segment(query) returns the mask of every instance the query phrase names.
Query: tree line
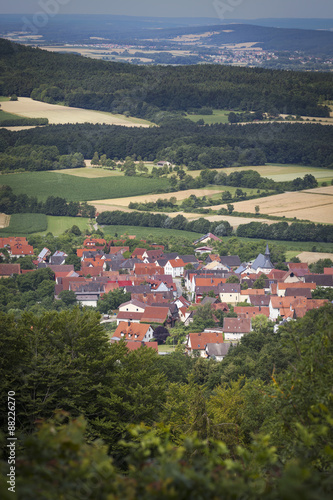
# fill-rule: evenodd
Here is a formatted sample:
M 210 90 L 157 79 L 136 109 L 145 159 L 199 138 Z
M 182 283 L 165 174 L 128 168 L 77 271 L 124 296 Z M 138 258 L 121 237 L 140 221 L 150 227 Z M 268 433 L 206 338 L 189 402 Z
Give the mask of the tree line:
M 333 164 L 333 127 L 317 124 L 283 123 L 236 125 L 222 124 L 200 126 L 180 117 L 164 121 L 159 127 L 145 128 L 133 127 L 133 128 L 104 125 L 80 124 L 55 125 L 16 132 L 11 132 L 5 129 L 0 130 L 0 153 L 18 158 L 17 146 L 32 146 L 41 152 L 40 147 L 57 147 L 59 155 L 70 155 L 75 152 L 80 153 L 87 159 L 92 159 L 96 151 L 99 156 L 105 155 L 113 161 L 124 160 L 128 157 L 145 161 L 166 160 L 178 165 L 184 164 L 193 169 L 218 168 L 269 163 L 296 164 L 331 168 Z M 31 158 L 32 152 L 27 150 L 26 158 Z M 57 151 L 51 161 L 57 161 Z M 25 168 L 24 159 L 21 168 Z M 52 163 L 47 165 L 52 169 Z M 12 155 L 10 148 L 14 148 Z
M 38 171 L 55 170 L 71 168 L 77 168 L 85 166 L 83 154 L 78 152 L 60 155 L 57 147 L 53 145 L 47 146 L 41 145 L 23 144 L 18 141 L 20 145 L 8 146 L 10 147 L 0 149 L 0 171 L 24 170 L 25 171 Z
M 238 226 L 236 233 L 238 237 L 272 239 L 276 240 L 299 241 L 333 242 L 333 226 L 320 224 L 294 222 L 290 225 L 286 222 L 280 222 L 269 224 L 254 221 L 247 224 L 242 224 Z
M 40 213 L 48 215 L 76 217 L 78 216 L 91 218 L 95 217 L 96 210 L 94 206 L 86 204 L 88 202 L 67 202 L 65 198 L 50 196 L 44 202 L 38 201 L 36 197 L 30 197 L 25 194 L 14 194 L 11 187 L 3 184 L 0 188 L 0 211 L 7 214 L 26 213 Z

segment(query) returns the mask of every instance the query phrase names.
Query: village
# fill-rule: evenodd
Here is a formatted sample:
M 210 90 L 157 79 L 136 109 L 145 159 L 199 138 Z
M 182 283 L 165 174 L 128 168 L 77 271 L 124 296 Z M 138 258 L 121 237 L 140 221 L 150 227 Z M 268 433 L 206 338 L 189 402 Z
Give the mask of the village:
M 106 307 L 101 315 L 101 324 L 111 324 L 110 343 L 124 340 L 131 351 L 143 346 L 152 348 L 162 355 L 168 353 L 163 348 L 174 329 L 180 326 L 189 328 L 182 346 L 186 354 L 210 358 L 220 361 L 227 355 L 229 348 L 253 330 L 254 323 L 271 321 L 275 332 L 280 324 L 304 317 L 308 310 L 322 307 L 328 300 L 311 297 L 316 289 L 333 288 L 333 267 L 326 267 L 322 274 L 311 273 L 307 263 L 287 262 L 288 271 L 276 269 L 271 261 L 269 246 L 252 261 L 242 262 L 237 255 L 222 256 L 214 253 L 214 242 L 221 242 L 221 238 L 209 233 L 194 241 L 193 255 L 182 255 L 176 252 L 166 253 L 163 245 L 154 244 L 148 245 L 141 239 L 142 247 L 135 248 L 132 252 L 124 239 L 107 240 L 103 238 L 86 237 L 82 248 L 77 248 L 76 253 L 80 261 L 80 270 L 74 270 L 74 265 L 65 263 L 67 254 L 59 249 L 53 254 L 45 247 L 33 261 L 35 269 L 23 270 L 18 263 L 13 263 L 17 257 L 34 257 L 34 249 L 24 237 L 14 237 L 0 238 L 0 248 L 6 248 L 11 258 L 11 263 L 0 263 L 0 278 L 7 278 L 45 268 L 51 269 L 54 273 L 54 299 L 59 299 L 60 294 L 71 292 L 75 302 L 82 307 L 96 308 L 99 303 L 107 302 L 108 294 L 121 290 L 128 299 L 112 310 Z M 191 332 L 191 325 L 199 325 L 195 320 L 199 310 L 213 321 L 201 331 Z

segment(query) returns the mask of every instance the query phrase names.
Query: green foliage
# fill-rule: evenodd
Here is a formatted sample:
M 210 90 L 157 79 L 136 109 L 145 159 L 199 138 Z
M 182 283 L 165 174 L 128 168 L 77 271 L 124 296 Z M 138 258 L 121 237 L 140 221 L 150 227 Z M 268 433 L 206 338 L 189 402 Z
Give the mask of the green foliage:
M 131 293 L 126 293 L 123 288 L 118 288 L 103 295 L 103 297 L 98 300 L 97 304 L 97 308 L 99 312 L 105 314 L 110 313 L 114 310 L 118 308 L 121 304 L 126 302 L 131 299 Z
M 323 274 L 324 272 L 324 268 L 327 267 L 329 267 L 328 268 L 333 266 L 333 262 L 331 259 L 327 258 L 323 259 L 320 259 L 316 262 L 309 265 L 309 268 L 312 273 Z

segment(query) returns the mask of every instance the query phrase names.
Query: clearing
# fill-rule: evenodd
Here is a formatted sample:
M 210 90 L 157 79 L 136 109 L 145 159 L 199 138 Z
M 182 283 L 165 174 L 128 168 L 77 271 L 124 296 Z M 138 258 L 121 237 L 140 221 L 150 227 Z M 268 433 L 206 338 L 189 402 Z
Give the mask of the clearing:
M 4 112 L 17 114 L 24 117 L 33 118 L 48 118 L 49 124 L 86 123 L 116 125 L 131 127 L 148 127 L 152 125 L 149 121 L 131 117 L 126 117 L 123 115 L 118 115 L 100 111 L 88 110 L 81 108 L 70 107 L 59 105 L 49 104 L 44 102 L 36 101 L 30 98 L 24 97 L 19 97 L 17 101 L 8 101 L 2 102 L 1 106 Z

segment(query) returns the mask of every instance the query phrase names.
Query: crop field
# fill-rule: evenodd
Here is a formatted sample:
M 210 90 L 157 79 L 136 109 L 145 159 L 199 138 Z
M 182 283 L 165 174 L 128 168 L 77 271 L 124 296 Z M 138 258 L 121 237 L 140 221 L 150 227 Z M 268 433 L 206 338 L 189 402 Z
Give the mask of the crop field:
M 255 213 L 255 206 L 258 205 L 262 214 L 273 215 L 290 218 L 296 217 L 298 219 L 308 220 L 312 222 L 333 224 L 333 196 L 330 194 L 324 194 L 314 193 L 310 191 L 291 192 L 275 195 L 265 198 L 238 202 L 234 204 L 235 211 L 244 212 Z
M 118 170 L 109 170 L 101 168 L 89 167 L 84 167 L 80 168 L 67 169 L 58 171 L 52 171 L 52 173 L 59 173 L 78 177 L 94 179 L 95 178 L 100 178 L 120 176 L 124 176 L 124 173 Z
M 235 167 L 219 169 L 215 169 L 218 171 L 228 175 L 234 171 L 253 170 L 258 172 L 262 176 L 273 180 L 279 182 L 289 181 L 299 177 L 303 178 L 307 174 L 312 174 L 318 181 L 322 180 L 329 181 L 333 178 L 333 171 L 325 168 L 319 168 L 297 165 L 267 164 L 268 165 L 255 166 Z M 187 174 L 196 177 L 200 175 L 200 169 L 195 171 L 187 171 Z
M 100 206 L 107 207 L 108 205 L 114 209 L 115 207 L 122 208 L 128 207 L 129 203 L 132 202 L 142 203 L 149 202 L 154 202 L 160 199 L 168 199 L 171 197 L 175 197 L 178 202 L 187 198 L 193 194 L 197 196 L 207 196 L 212 195 L 217 193 L 221 193 L 221 189 L 203 189 L 193 189 L 175 192 L 156 194 L 127 197 L 128 198 L 113 198 L 108 200 L 104 199 L 93 200 L 91 203 L 100 211 Z M 107 210 L 107 208 L 103 208 L 103 210 Z
M 90 179 L 68 175 L 55 171 L 53 172 L 27 172 L 4 175 L 0 176 L 0 184 L 11 186 L 15 194 L 24 194 L 37 197 L 39 201 L 45 201 L 48 196 L 62 197 L 69 201 L 87 201 L 104 198 L 108 200 L 113 197 L 117 199 L 122 196 L 127 197 L 147 194 L 156 192 L 162 189 L 168 189 L 168 179 L 149 179 L 145 178 L 117 176 Z
M 24 117 L 33 118 L 48 118 L 50 124 L 83 123 L 118 125 L 132 127 L 148 127 L 153 124 L 149 121 L 131 117 L 126 117 L 123 115 L 118 115 L 105 112 L 90 110 L 59 105 L 49 104 L 44 102 L 36 101 L 26 97 L 21 97 L 16 101 L 6 101 L 2 102 L 2 109 L 7 112 L 17 114 Z
M 0 235 L 11 235 L 15 236 L 26 235 L 38 232 L 45 231 L 47 228 L 47 219 L 46 215 L 42 214 L 13 214 L 10 218 L 10 222 L 8 226 L 0 230 Z
M 10 216 L 2 213 L 0 213 L 0 229 L 5 228 L 9 225 L 10 220 Z
M 312 252 L 301 252 L 298 256 L 301 261 L 310 264 L 322 259 L 331 259 L 333 262 L 333 253 Z

